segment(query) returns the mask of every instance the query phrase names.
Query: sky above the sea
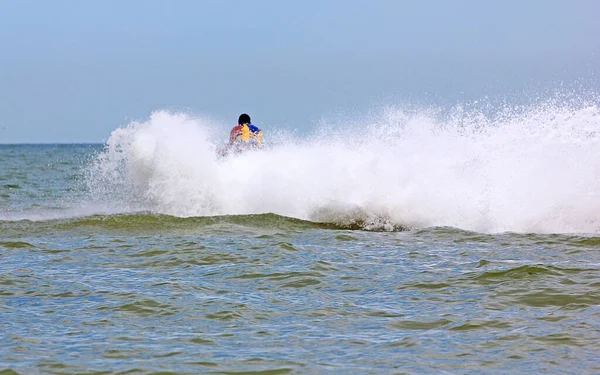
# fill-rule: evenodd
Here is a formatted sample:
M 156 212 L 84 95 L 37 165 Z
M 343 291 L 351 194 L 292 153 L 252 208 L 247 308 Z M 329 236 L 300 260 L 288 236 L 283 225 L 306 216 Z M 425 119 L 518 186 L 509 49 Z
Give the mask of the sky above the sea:
M 0 143 L 75 142 L 104 142 L 113 130 L 133 120 L 145 120 L 153 110 L 168 109 L 210 117 L 219 123 L 234 125 L 240 112 L 248 112 L 265 131 L 271 128 L 308 130 L 329 117 L 350 117 L 378 106 L 405 102 L 448 103 L 510 93 L 546 89 L 574 83 L 594 88 L 600 74 L 600 0 L 465 1 L 337 0 L 328 1 L 138 0 L 52 0 L 0 0 Z

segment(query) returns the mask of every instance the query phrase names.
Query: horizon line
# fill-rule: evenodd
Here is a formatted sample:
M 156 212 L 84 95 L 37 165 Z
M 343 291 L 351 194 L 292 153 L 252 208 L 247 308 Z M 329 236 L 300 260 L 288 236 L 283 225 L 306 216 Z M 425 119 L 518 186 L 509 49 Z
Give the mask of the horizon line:
M 105 142 L 21 142 L 1 143 L 0 141 L 0 146 L 6 146 L 29 145 L 103 145 L 107 143 Z

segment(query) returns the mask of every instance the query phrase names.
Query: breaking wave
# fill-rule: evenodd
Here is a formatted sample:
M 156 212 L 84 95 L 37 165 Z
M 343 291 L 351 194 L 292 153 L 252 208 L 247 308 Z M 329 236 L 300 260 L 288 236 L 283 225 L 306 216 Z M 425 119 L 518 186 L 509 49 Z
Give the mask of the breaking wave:
M 87 170 L 87 184 L 95 204 L 101 204 L 114 212 L 122 213 L 143 211 L 180 217 L 203 217 L 225 215 L 250 215 L 270 213 L 309 221 L 378 230 L 447 226 L 482 232 L 525 232 L 548 233 L 582 232 L 595 233 L 600 231 L 600 110 L 597 100 L 555 98 L 524 106 L 471 104 L 447 109 L 387 107 L 363 119 L 324 125 L 308 137 L 298 137 L 263 126 L 267 145 L 264 150 L 221 159 L 216 155 L 225 131 L 211 121 L 181 113 L 156 111 L 144 122 L 136 122 L 113 131 L 104 149 Z

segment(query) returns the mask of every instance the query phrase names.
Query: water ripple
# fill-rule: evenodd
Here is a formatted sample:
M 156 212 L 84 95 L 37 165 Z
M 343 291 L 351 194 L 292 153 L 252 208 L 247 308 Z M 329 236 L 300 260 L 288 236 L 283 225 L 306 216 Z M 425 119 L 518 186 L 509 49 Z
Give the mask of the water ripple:
M 193 223 L 194 230 L 150 235 L 145 229 L 134 234 L 93 225 L 82 231 L 70 229 L 46 237 L 47 230 L 12 232 L 13 238 L 2 241 L 0 281 L 0 370 L 4 373 L 108 374 L 195 373 L 526 373 L 544 368 L 549 372 L 595 373 L 598 368 L 596 359 L 600 346 L 600 256 L 592 239 L 575 236 L 511 235 L 483 235 L 446 228 L 393 233 L 335 230 L 311 227 L 302 230 L 278 228 L 268 235 L 263 227 L 249 226 L 238 234 L 209 229 L 195 232 L 197 223 Z

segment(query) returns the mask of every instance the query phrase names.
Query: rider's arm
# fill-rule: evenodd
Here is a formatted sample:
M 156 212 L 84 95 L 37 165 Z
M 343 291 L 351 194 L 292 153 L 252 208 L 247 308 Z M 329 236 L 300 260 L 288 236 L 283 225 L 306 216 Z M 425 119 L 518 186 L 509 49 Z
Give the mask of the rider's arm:
M 236 138 L 236 136 L 238 132 L 238 127 L 240 126 L 237 126 L 232 129 L 230 134 L 229 145 L 233 145 L 234 142 Z

